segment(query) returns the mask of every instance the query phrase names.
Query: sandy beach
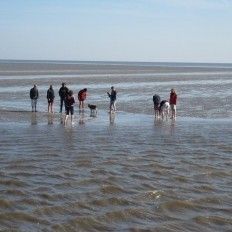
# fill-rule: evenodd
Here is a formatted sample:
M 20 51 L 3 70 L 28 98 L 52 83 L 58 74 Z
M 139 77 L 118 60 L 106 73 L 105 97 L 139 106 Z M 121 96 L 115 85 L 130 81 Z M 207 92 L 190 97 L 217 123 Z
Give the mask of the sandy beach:
M 174 67 L 138 66 L 134 69 L 126 64 L 119 64 L 112 67 L 105 64 L 101 66 L 88 64 L 88 68 L 83 64 L 63 66 L 74 70 L 75 76 L 70 76 L 56 69 L 57 74 L 49 75 L 47 69 L 41 69 L 47 74 L 33 73 L 25 75 L 15 75 L 16 69 L 14 65 L 3 66 L 8 73 L 0 76 L 0 194 L 0 231 L 207 231 L 230 231 L 232 225 L 231 214 L 231 185 L 232 115 L 231 106 L 232 68 L 219 69 L 208 66 L 204 72 L 201 67 L 175 67 L 175 72 L 169 70 Z M 75 108 L 74 124 L 69 123 L 65 126 L 61 123 L 63 116 L 58 113 L 59 107 L 58 89 L 63 79 L 75 93 L 84 86 L 90 91 L 86 101 L 97 104 L 99 110 L 96 117 L 91 117 L 89 109 L 79 113 L 77 106 Z M 178 116 L 176 120 L 156 120 L 153 115 L 152 102 L 152 95 L 158 92 L 163 98 L 167 98 L 171 87 L 176 88 L 179 99 L 177 107 Z M 37 113 L 30 112 L 29 90 L 35 81 L 38 85 L 40 96 Z M 106 93 L 113 84 L 118 91 L 117 113 L 108 114 L 108 99 Z M 54 114 L 48 114 L 45 94 L 50 82 L 54 85 L 56 93 Z M 25 73 L 26 66 L 33 67 L 30 63 L 25 63 L 19 68 Z M 38 70 L 42 68 L 34 64 Z M 14 75 L 9 75 L 10 70 Z

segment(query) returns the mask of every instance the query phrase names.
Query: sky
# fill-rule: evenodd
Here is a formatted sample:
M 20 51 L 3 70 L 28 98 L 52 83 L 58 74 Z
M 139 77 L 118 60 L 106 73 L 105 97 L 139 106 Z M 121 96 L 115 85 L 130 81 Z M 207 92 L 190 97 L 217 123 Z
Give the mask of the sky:
M 232 63 L 232 0 L 0 0 L 0 59 L 54 60 L 102 61 L 136 61 L 159 62 L 221 62 Z

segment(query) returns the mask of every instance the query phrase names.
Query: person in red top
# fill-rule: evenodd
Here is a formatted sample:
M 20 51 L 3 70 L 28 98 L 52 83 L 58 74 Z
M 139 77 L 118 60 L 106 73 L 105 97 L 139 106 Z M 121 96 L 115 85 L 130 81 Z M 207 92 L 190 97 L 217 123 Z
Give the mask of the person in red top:
M 169 101 L 171 109 L 171 119 L 175 119 L 176 117 L 176 107 L 177 99 L 177 95 L 174 89 L 171 89 L 170 95 L 170 99 Z
M 86 99 L 87 93 L 87 88 L 83 88 L 85 89 L 80 90 L 78 94 L 79 105 L 79 109 L 84 109 L 84 100 Z

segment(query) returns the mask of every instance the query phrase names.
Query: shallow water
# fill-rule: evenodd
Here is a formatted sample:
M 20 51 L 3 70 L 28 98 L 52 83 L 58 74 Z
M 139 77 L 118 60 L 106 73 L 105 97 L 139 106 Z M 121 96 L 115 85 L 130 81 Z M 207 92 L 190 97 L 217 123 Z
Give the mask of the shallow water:
M 195 76 L 192 70 L 187 76 L 137 77 L 95 77 L 82 78 L 74 77 L 64 78 L 76 92 L 80 86 L 90 85 L 88 101 L 99 106 L 97 117 L 90 117 L 88 109 L 83 113 L 75 112 L 74 124 L 65 126 L 61 123 L 62 117 L 57 113 L 50 115 L 46 113 L 45 91 L 51 81 L 57 91 L 62 78 L 42 78 L 33 75 L 17 80 L 17 76 L 6 76 L 0 77 L 0 192 L 0 230 L 5 231 L 201 231 L 230 231 L 232 226 L 231 169 L 232 134 L 231 105 L 231 77 L 226 74 L 221 79 L 221 85 L 216 75 Z M 168 97 L 169 91 L 174 85 L 179 95 L 177 120 L 154 120 L 152 113 L 152 103 L 150 99 L 153 93 L 158 92 L 163 97 Z M 111 115 L 107 114 L 108 100 L 105 93 L 113 83 L 118 89 L 118 113 Z M 35 80 L 38 84 L 40 92 L 39 113 L 30 113 L 30 102 L 28 98 L 28 91 Z M 58 110 L 58 96 L 56 102 L 56 113 Z M 9 91 L 5 91 L 5 85 Z
M 56 95 L 55 102 L 56 112 L 59 111 L 59 102 L 58 91 L 62 81 L 67 82 L 67 86 L 77 94 L 80 89 L 87 87 L 89 91 L 88 101 L 93 104 L 97 104 L 99 109 L 106 109 L 108 106 L 108 98 L 106 93 L 113 84 L 118 92 L 118 110 L 126 112 L 136 113 L 153 114 L 152 105 L 152 97 L 156 92 L 160 95 L 162 99 L 169 99 L 170 88 L 175 88 L 178 95 L 178 115 L 183 117 L 218 118 L 231 118 L 232 114 L 232 109 L 231 105 L 232 99 L 231 91 L 232 85 L 232 66 L 227 64 L 219 66 L 201 65 L 195 66 L 189 63 L 189 67 L 184 63 L 182 68 L 179 64 L 165 67 L 164 64 L 156 64 L 126 63 L 123 64 L 119 63 L 112 64 L 104 63 L 90 63 L 85 64 L 79 63 L 65 63 L 61 64 L 51 63 L 10 63 L 0 62 L 0 108 L 7 110 L 30 110 L 30 106 L 29 91 L 33 84 L 37 83 L 40 94 L 40 99 L 38 103 L 39 111 L 47 111 L 46 92 L 50 84 L 53 85 Z M 68 74 L 71 69 L 73 74 Z M 42 71 L 45 75 L 40 75 Z M 27 70 L 27 74 L 23 73 Z

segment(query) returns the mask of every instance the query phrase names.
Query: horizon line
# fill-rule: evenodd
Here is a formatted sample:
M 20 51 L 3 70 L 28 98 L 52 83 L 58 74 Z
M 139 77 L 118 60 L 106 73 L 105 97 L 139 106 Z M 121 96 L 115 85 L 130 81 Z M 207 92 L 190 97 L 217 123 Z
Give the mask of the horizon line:
M 68 60 L 60 59 L 13 59 L 9 58 L 11 59 L 0 59 L 1 63 L 3 61 L 10 61 L 29 62 L 82 62 L 102 63 L 176 63 L 183 64 L 181 63 L 192 64 L 232 64 L 232 62 L 208 62 L 190 61 L 139 61 L 125 60 L 121 61 L 115 60 L 76 60 L 66 59 Z

